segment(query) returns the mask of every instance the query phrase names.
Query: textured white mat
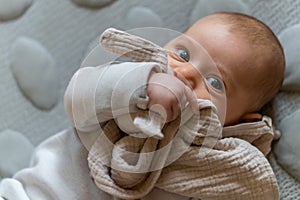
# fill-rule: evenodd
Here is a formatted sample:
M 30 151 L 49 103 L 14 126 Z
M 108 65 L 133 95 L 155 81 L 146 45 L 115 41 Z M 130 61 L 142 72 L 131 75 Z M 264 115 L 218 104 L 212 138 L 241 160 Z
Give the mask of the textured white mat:
M 0 23 L 0 131 L 7 129 L 12 129 L 22 133 L 35 145 L 39 144 L 43 140 L 48 137 L 69 126 L 69 122 L 65 115 L 62 100 L 65 88 L 72 75 L 79 67 L 89 47 L 90 43 L 98 37 L 102 31 L 111 26 L 123 29 L 127 29 L 124 18 L 129 10 L 135 6 L 144 6 L 150 8 L 161 18 L 164 27 L 179 31 L 184 31 L 189 25 L 189 16 L 198 0 L 181 1 L 179 0 L 159 0 L 155 1 L 145 0 L 117 0 L 113 3 L 100 9 L 91 9 L 77 6 L 70 0 L 35 0 L 23 16 L 13 20 Z M 48 49 L 56 61 L 56 66 L 59 73 L 60 97 L 58 104 L 51 111 L 42 111 L 33 106 L 21 93 L 11 72 L 10 67 L 10 57 L 11 45 L 19 36 L 26 36 L 35 39 Z M 254 0 L 250 2 L 245 0 L 244 2 L 250 7 L 249 13 L 263 21 L 272 28 L 275 33 L 278 34 L 285 28 L 300 23 L 300 0 L 263 0 L 265 1 Z M 275 117 L 275 123 L 279 123 L 283 118 L 293 112 L 295 109 L 300 107 L 300 99 L 299 94 L 293 93 L 280 93 L 273 103 L 266 107 L 266 112 Z M 282 199 L 300 199 L 300 184 L 283 170 L 278 165 L 271 154 L 270 161 L 278 178 Z
M 187 15 L 191 9 L 194 1 L 189 1 L 182 3 L 178 0 L 171 4 L 167 1 L 147 1 L 133 0 L 129 1 L 121 0 L 100 9 L 91 9 L 78 6 L 69 0 L 43 0 L 39 1 L 34 1 L 24 15 L 14 20 L 0 23 L 0 92 L 1 96 L 0 119 L 0 131 L 4 130 L 8 128 L 24 133 L 30 139 L 33 144 L 37 144 L 50 135 L 54 134 L 68 126 L 68 120 L 65 116 L 62 101 L 64 90 L 73 73 L 78 69 L 91 41 L 98 37 L 102 31 L 111 26 L 126 29 L 124 26 L 124 17 L 127 13 L 129 9 L 137 5 L 149 7 L 160 16 L 167 28 L 183 31 L 188 25 L 188 20 Z M 59 78 L 61 87 L 59 103 L 56 107 L 48 112 L 37 109 L 22 95 L 10 70 L 10 53 L 12 44 L 19 36 L 26 36 L 38 41 L 50 51 L 56 61 L 57 68 L 59 72 Z

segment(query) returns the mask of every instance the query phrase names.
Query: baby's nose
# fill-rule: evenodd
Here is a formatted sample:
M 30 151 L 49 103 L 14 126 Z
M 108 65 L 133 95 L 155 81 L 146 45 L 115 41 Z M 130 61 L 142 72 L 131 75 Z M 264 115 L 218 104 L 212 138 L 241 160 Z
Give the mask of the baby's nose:
M 192 75 L 194 74 L 190 71 L 191 70 L 184 67 L 180 67 L 178 68 L 173 68 L 173 73 L 175 77 L 176 77 L 188 86 L 193 89 L 195 87 L 196 79 L 195 75 Z
M 183 77 L 188 80 L 193 78 L 198 75 L 199 71 L 198 73 L 197 70 L 191 65 L 187 63 L 188 64 L 183 64 L 180 66 L 178 66 L 174 68 L 173 67 L 174 75 L 178 77 Z

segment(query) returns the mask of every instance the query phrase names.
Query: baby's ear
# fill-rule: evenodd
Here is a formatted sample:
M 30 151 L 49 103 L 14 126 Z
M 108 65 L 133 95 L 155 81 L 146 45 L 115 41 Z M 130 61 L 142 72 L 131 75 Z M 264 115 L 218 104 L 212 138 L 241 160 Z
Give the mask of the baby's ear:
M 245 122 L 244 123 L 248 122 L 252 122 L 261 121 L 262 119 L 262 115 L 258 113 L 249 113 L 245 114 L 241 119 L 241 122 Z
M 299 55 L 300 43 L 300 24 L 298 24 L 284 30 L 284 31 L 280 33 L 278 37 L 283 47 L 285 55 L 286 63 L 286 65 L 284 81 L 282 88 L 283 91 L 300 91 L 300 59 Z

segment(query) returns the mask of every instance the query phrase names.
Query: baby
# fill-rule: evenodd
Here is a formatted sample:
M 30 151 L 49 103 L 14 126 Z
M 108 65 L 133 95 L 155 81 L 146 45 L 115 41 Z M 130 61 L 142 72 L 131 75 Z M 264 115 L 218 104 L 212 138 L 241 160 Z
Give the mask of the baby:
M 278 91 L 282 83 L 284 71 L 284 56 L 281 46 L 276 37 L 269 28 L 254 18 L 240 14 L 230 13 L 216 13 L 199 20 L 186 31 L 185 35 L 201 45 L 216 65 L 217 70 L 205 68 L 197 47 L 185 42 L 179 37 L 169 42 L 165 47 L 169 53 L 167 59 L 173 73 L 163 73 L 158 64 L 153 62 L 129 63 L 125 62 L 120 65 L 111 63 L 104 67 L 85 67 L 75 73 L 65 93 L 65 106 L 76 131 L 85 137 L 85 147 L 90 151 L 89 155 L 77 138 L 73 137 L 73 132 L 62 132 L 45 141 L 37 150 L 30 168 L 18 172 L 13 179 L 5 179 L 0 184 L 0 198 L 11 199 L 67 199 L 71 198 L 84 199 L 113 199 L 111 195 L 127 199 L 137 198 L 148 199 L 187 199 L 194 197 L 202 199 L 279 199 L 279 192 L 274 173 L 264 156 L 269 152 L 270 144 L 274 136 L 270 121 L 256 114 Z M 186 154 L 164 169 L 144 174 L 147 180 L 132 187 L 127 185 L 123 188 L 108 180 L 101 189 L 97 188 L 89 175 L 93 160 L 85 161 L 96 148 L 99 124 L 109 125 L 109 120 L 129 111 L 122 109 L 128 102 L 121 101 L 132 95 L 137 95 L 128 103 L 131 110 L 142 107 L 161 113 L 170 124 L 177 120 L 187 106 L 197 114 L 198 99 L 212 101 L 216 109 L 218 117 L 224 126 L 221 138 L 216 144 L 208 156 L 198 159 L 197 155 L 201 154 L 197 145 L 192 145 Z M 102 151 L 96 152 L 95 158 L 102 157 L 108 158 L 112 154 L 107 154 L 105 143 Z M 97 172 L 91 174 L 96 183 L 102 178 Z M 122 100 L 115 105 L 111 101 L 112 97 Z M 143 184 L 152 183 L 152 179 L 156 180 L 151 187 L 143 187 Z M 148 138 L 145 142 L 153 143 L 158 141 Z M 122 79 L 123 74 L 130 74 L 130 78 Z M 122 86 L 113 91 L 115 84 Z M 135 87 L 136 84 L 147 87 Z M 109 128 L 108 132 L 117 131 Z M 131 144 L 130 149 L 137 148 Z
M 232 137 L 240 138 L 254 145 L 265 155 L 270 151 L 270 143 L 274 138 L 271 122 L 256 113 L 277 93 L 283 80 L 284 70 L 284 57 L 282 48 L 276 37 L 269 28 L 259 21 L 246 15 L 231 13 L 218 13 L 206 17 L 198 21 L 182 35 L 169 42 L 165 47 L 168 53 L 167 61 L 168 67 L 172 69 L 171 74 L 161 69 L 160 62 L 143 61 L 142 55 L 135 59 L 142 62 L 115 62 L 96 67 L 87 67 L 80 69 L 72 79 L 66 92 L 65 99 L 67 111 L 82 142 L 90 151 L 88 159 L 91 172 L 97 186 L 111 194 L 123 199 L 142 198 L 154 185 L 164 190 L 191 197 L 206 198 L 211 198 L 200 185 L 195 185 L 193 189 L 181 190 L 185 187 L 173 188 L 166 183 L 169 178 L 181 173 L 185 174 L 184 185 L 189 181 L 202 182 L 204 178 L 195 181 L 194 177 L 206 176 L 211 172 L 217 173 L 214 168 L 216 164 L 210 164 L 210 168 L 201 167 L 197 162 L 213 162 L 206 159 L 213 158 L 214 162 L 219 159 L 218 165 L 230 166 L 229 187 L 223 186 L 224 198 L 233 195 L 240 198 L 277 198 L 268 194 L 278 194 L 278 192 L 265 186 L 265 194 L 258 193 L 251 197 L 255 191 L 249 192 L 247 182 L 246 187 L 248 191 L 243 194 L 232 194 L 231 184 L 243 185 L 246 172 L 241 172 L 244 154 L 238 147 L 241 141 L 235 141 Z M 126 119 L 126 114 L 135 112 L 137 107 L 141 109 L 146 108 L 160 114 L 171 125 L 164 127 L 164 135 L 168 138 L 175 121 L 187 107 L 200 115 L 200 123 L 185 125 L 183 137 L 196 136 L 191 146 L 198 146 L 196 152 L 192 151 L 193 147 L 186 151 L 176 162 L 165 164 L 167 158 L 162 156 L 148 160 L 142 156 L 136 157 L 141 152 L 145 153 L 157 150 L 169 142 L 146 139 L 136 139 L 120 133 L 118 128 L 127 133 L 139 131 Z M 207 120 L 217 121 L 212 115 L 215 111 L 221 124 L 229 128 L 224 128 L 221 137 L 230 139 L 224 139 L 216 138 L 216 146 L 210 151 L 211 157 L 202 156 L 200 149 L 206 133 L 203 129 L 208 128 Z M 239 166 L 234 166 L 232 155 L 241 157 Z M 216 180 L 205 183 L 217 192 Z M 108 125 L 103 128 L 105 134 L 99 135 L 99 123 Z M 160 163 L 164 169 L 158 168 L 153 169 L 151 163 Z M 205 120 L 201 119 L 207 109 L 212 108 L 213 112 L 208 112 Z M 214 106 L 198 103 L 206 100 L 211 101 Z M 217 132 L 219 125 L 215 124 L 212 128 Z M 192 174 L 188 169 L 198 166 Z M 121 40 L 111 41 L 110 45 L 121 42 Z M 235 151 L 230 151 L 226 148 L 232 145 Z M 187 163 L 189 158 L 193 158 L 195 162 Z M 176 152 L 181 150 L 181 146 L 176 146 Z M 174 145 L 183 143 L 173 141 Z M 215 63 L 213 67 L 208 59 Z M 169 159 L 175 154 L 168 154 Z M 247 148 L 249 156 L 251 147 Z M 147 170 L 154 172 L 148 175 Z M 258 165 L 264 165 L 262 160 Z M 209 58 L 204 55 L 207 51 Z M 117 123 L 108 120 L 114 119 Z M 131 162 L 135 160 L 136 166 Z M 150 44 L 145 44 L 145 49 Z M 187 161 L 180 164 L 181 160 Z M 254 180 L 256 175 L 252 174 Z M 108 139 L 102 136 L 107 135 Z

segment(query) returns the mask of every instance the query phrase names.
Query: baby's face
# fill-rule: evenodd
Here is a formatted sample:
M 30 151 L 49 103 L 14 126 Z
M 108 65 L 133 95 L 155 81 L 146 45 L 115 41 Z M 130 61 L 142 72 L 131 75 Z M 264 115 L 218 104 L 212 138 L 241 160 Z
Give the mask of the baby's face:
M 169 66 L 174 70 L 174 75 L 188 85 L 193 91 L 197 98 L 213 100 L 218 110 L 219 116 L 224 119 L 224 124 L 227 125 L 238 123 L 244 115 L 253 111 L 249 110 L 254 100 L 255 90 L 251 85 L 255 80 L 251 79 L 255 74 L 254 70 L 244 66 L 248 59 L 255 55 L 249 44 L 241 38 L 234 36 L 228 31 L 228 27 L 219 23 L 213 19 L 203 18 L 191 27 L 185 34 L 193 40 L 188 40 L 185 36 L 181 36 L 168 43 L 165 48 L 178 54 L 169 53 L 168 58 Z M 210 61 L 204 51 L 195 43 L 199 43 L 207 52 L 214 63 L 214 65 Z

